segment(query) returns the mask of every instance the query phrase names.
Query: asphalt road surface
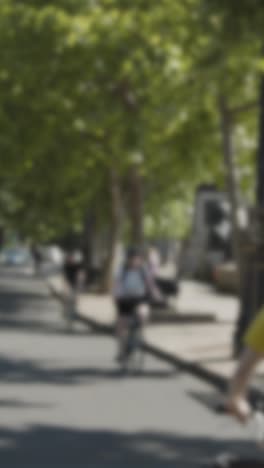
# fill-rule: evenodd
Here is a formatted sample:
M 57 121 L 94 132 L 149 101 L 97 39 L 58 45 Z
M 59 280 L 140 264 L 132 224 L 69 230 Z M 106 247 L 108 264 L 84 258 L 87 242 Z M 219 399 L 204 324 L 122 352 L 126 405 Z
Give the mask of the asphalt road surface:
M 90 329 L 78 325 L 73 335 L 66 334 L 59 304 L 51 298 L 44 282 L 16 272 L 1 270 L 0 275 L 0 434 L 0 467 L 95 467 L 152 467 L 157 468 L 171 466 L 182 468 L 208 467 L 219 453 L 228 452 L 247 455 L 257 452 L 250 429 L 243 429 L 227 418 L 217 416 L 212 409 L 212 402 L 215 397 L 214 389 L 192 377 L 181 373 L 167 365 L 150 357 L 146 358 L 144 375 L 122 377 L 114 361 L 115 343 L 113 339 L 93 334 Z

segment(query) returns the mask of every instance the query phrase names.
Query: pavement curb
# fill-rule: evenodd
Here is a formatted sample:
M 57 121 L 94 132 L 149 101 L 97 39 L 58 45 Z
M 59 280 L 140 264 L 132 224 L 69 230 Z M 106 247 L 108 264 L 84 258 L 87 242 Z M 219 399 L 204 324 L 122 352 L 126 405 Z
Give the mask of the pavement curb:
M 191 374 L 191 375 L 200 379 L 216 388 L 219 392 L 223 393 L 228 389 L 229 379 L 224 377 L 213 371 L 209 370 L 198 364 L 190 362 L 174 354 L 168 352 L 157 346 L 155 346 L 143 341 L 142 345 L 145 352 L 159 359 L 176 367 L 184 372 Z M 114 327 L 107 325 L 103 325 L 94 320 L 79 314 L 78 318 L 96 331 L 105 334 L 112 337 L 114 333 Z M 256 388 L 250 388 L 249 397 L 253 406 L 257 407 L 260 401 L 263 401 L 264 396 L 264 392 Z
M 145 341 L 143 341 L 142 345 L 145 352 L 165 362 L 170 364 L 175 367 L 200 379 L 212 385 L 220 391 L 223 392 L 226 390 L 228 384 L 228 380 L 214 372 L 205 369 L 201 366 L 195 363 L 191 363 L 176 355 L 168 352 L 157 346 L 150 344 Z M 113 336 L 115 331 L 114 327 L 110 325 L 104 325 L 91 318 L 79 314 L 77 319 L 93 328 L 97 332 L 110 336 Z
M 199 364 L 188 361 L 174 354 L 163 350 L 161 347 L 153 345 L 143 341 L 142 345 L 145 352 L 176 367 L 181 370 L 194 376 L 215 387 L 219 392 L 225 392 L 228 386 L 229 379 L 220 375 L 214 371 L 206 369 Z M 115 332 L 115 327 L 111 325 L 101 323 L 94 319 L 84 315 L 79 312 L 78 315 L 78 320 L 92 328 L 95 332 L 109 336 L 113 336 Z M 257 406 L 261 400 L 263 402 L 264 394 L 264 388 L 263 392 L 256 388 L 252 387 L 249 392 L 249 397 L 254 407 Z M 48 282 L 49 289 L 51 293 L 56 299 L 60 300 L 60 296 L 52 285 Z

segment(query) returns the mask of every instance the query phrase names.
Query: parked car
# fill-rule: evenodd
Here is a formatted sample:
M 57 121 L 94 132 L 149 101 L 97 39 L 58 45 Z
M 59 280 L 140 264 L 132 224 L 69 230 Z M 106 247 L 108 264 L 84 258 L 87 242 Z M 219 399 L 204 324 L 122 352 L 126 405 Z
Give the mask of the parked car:
M 213 272 L 213 283 L 219 291 L 221 291 L 234 294 L 238 293 L 239 287 L 239 282 L 238 271 L 237 266 L 235 262 L 225 262 L 215 266 Z
M 11 248 L 8 248 L 1 251 L 0 256 L 0 263 L 9 266 L 22 266 L 28 264 L 32 261 L 32 258 L 29 249 L 25 247 L 15 247 Z

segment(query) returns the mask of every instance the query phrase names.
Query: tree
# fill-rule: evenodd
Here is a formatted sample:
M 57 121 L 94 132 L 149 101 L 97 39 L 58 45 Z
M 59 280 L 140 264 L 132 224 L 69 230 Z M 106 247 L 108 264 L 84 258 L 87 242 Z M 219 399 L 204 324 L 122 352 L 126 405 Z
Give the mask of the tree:
M 262 212 L 264 185 L 263 178 L 264 174 L 263 170 L 264 166 L 264 108 L 263 91 L 264 87 L 263 68 L 263 52 L 262 29 L 264 14 L 262 7 L 258 1 L 254 1 L 244 0 L 238 3 L 233 0 L 229 1 L 218 2 L 215 0 L 211 2 L 205 0 L 204 4 L 211 17 L 217 17 L 218 27 L 219 32 L 218 37 L 224 45 L 225 54 L 232 57 L 238 73 L 245 79 L 245 77 L 251 77 L 251 89 L 259 90 L 258 81 L 261 81 L 261 92 L 250 97 L 249 105 L 242 106 L 242 111 L 253 109 L 256 116 L 258 108 L 260 108 L 259 139 L 259 147 L 256 168 L 256 195 L 257 213 Z M 241 340 L 245 330 L 256 312 L 263 303 L 264 299 L 261 285 L 263 281 L 263 271 L 259 270 L 257 264 L 264 253 L 261 245 L 262 241 L 256 245 L 251 247 L 251 255 L 250 265 L 247 266 L 246 271 L 249 271 L 246 278 L 246 288 L 242 288 L 242 297 L 241 310 L 234 338 L 234 345 L 235 351 L 239 350 L 241 346 Z M 263 230 L 263 218 L 258 216 L 258 225 L 261 233 Z M 248 62 L 245 71 L 241 63 L 242 56 L 242 64 Z M 252 76 L 256 77 L 252 82 Z M 252 86 L 255 80 L 255 87 Z
M 43 238 L 64 232 L 72 225 L 79 226 L 89 206 L 95 204 L 107 223 L 119 222 L 120 217 L 111 217 L 113 198 L 106 196 L 112 193 L 113 167 L 122 187 L 129 178 L 130 184 L 131 213 L 133 238 L 138 242 L 142 236 L 142 209 L 138 209 L 142 199 L 142 180 L 147 187 L 146 209 L 157 202 L 156 209 L 167 199 L 171 199 L 177 192 L 176 185 L 193 179 L 193 169 L 201 167 L 209 161 L 209 151 L 202 151 L 209 137 L 199 135 L 202 126 L 197 120 L 202 117 L 204 129 L 211 126 L 211 110 L 204 106 L 202 110 L 196 105 L 184 105 L 180 93 L 188 93 L 188 87 L 184 83 L 181 73 L 187 65 L 180 46 L 176 46 L 176 40 L 181 41 L 185 33 L 172 34 L 175 14 L 181 20 L 188 16 L 188 10 L 194 2 L 187 2 L 186 8 L 165 0 L 154 7 L 148 2 L 136 2 L 131 6 L 127 2 L 109 1 L 97 4 L 62 0 L 54 6 L 48 2 L 5 1 L 1 3 L 0 18 L 1 25 L 0 42 L 4 54 L 1 59 L 0 90 L 2 138 L 0 144 L 4 171 L 9 191 L 17 202 L 8 218 L 24 232 Z M 133 159 L 136 153 L 143 154 L 140 168 L 136 169 Z M 193 139 L 194 152 L 186 140 Z M 112 226 L 111 231 L 121 232 L 120 228 Z M 191 169 L 187 169 L 187 160 Z
M 116 245 L 122 233 L 124 224 L 129 220 L 131 241 L 142 243 L 144 235 L 144 216 L 164 213 L 164 206 L 176 197 L 187 198 L 193 193 L 195 185 L 202 180 L 221 179 L 221 151 L 219 143 L 219 93 L 224 94 L 232 105 L 239 101 L 241 92 L 252 97 L 245 84 L 248 75 L 240 77 L 250 61 L 247 53 L 239 68 L 234 47 L 226 59 L 223 39 L 221 14 L 210 9 L 208 19 L 204 20 L 204 9 L 210 6 L 202 0 L 189 0 L 185 2 L 162 0 L 154 5 L 151 1 L 102 0 L 97 2 L 80 0 L 59 0 L 54 7 L 53 2 L 16 0 L 3 0 L 0 7 L 0 46 L 4 52 L 0 62 L 0 123 L 2 131 L 0 147 L 3 168 L 4 188 L 15 201 L 6 218 L 25 233 L 42 238 L 61 234 L 73 226 L 79 230 L 90 209 L 109 230 L 109 257 L 106 262 L 106 271 L 111 272 Z M 223 85 L 227 72 L 230 79 Z

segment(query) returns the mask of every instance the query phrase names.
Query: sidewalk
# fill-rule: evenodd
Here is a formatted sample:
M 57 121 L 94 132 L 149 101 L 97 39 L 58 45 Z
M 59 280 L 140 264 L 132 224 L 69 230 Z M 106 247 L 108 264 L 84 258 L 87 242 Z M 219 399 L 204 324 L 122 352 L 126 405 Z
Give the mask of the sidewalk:
M 189 366 L 196 368 L 207 375 L 218 378 L 224 382 L 228 380 L 234 371 L 235 361 L 231 358 L 232 352 L 232 340 L 234 325 L 238 310 L 238 302 L 236 298 L 217 294 L 208 286 L 186 281 L 182 286 L 180 294 L 175 303 L 175 321 L 168 323 L 164 322 L 150 323 L 145 330 L 145 343 L 152 348 L 173 357 Z M 115 321 L 115 311 L 110 297 L 91 294 L 79 296 L 78 305 L 80 317 L 91 320 L 101 326 L 113 326 Z M 264 388 L 264 365 L 260 365 L 253 385 L 259 389 Z M 53 277 L 48 281 L 53 290 L 58 291 L 62 290 L 62 280 L 58 277 Z M 206 314 L 215 320 L 202 321 L 200 324 L 198 320 L 184 320 L 184 316 L 198 318 Z M 176 320 L 180 314 L 181 320 Z

